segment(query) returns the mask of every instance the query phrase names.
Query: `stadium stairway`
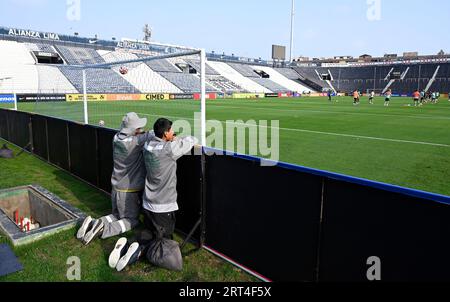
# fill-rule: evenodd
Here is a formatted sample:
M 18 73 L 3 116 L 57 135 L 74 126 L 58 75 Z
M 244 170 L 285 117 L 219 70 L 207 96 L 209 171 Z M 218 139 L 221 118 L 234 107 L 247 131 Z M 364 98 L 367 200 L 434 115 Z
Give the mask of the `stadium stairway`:
M 329 80 L 326 81 L 326 82 L 330 88 L 332 92 L 337 93 L 337 91 L 334 87 L 331 81 Z
M 285 77 L 291 80 L 295 80 L 299 79 L 299 74 L 292 69 L 290 68 L 275 68 L 276 71 L 281 74 Z
M 448 92 L 450 92 L 450 64 L 440 64 L 439 72 L 438 73 L 435 80 L 432 84 L 430 88 L 430 91 Z
M 113 66 L 112 68 L 118 75 L 122 77 L 143 93 L 182 93 L 182 91 L 166 79 L 156 72 L 151 69 L 147 64 L 143 63 L 133 63 L 124 65 L 128 70 L 127 74 L 122 75 L 119 69 L 123 66 L 117 65 Z M 138 56 L 130 52 L 120 51 L 113 51 L 97 50 L 100 56 L 108 63 L 109 63 L 127 60 L 133 60 L 138 58 Z
M 200 79 L 194 74 L 183 72 L 180 68 L 176 66 L 178 64 L 188 66 L 186 62 L 179 58 L 172 58 L 168 59 L 153 60 L 145 63 L 151 68 L 150 69 L 157 73 L 176 87 L 180 90 L 185 93 L 197 93 L 201 91 L 200 84 Z M 207 84 L 205 89 L 209 92 L 219 92 L 214 88 Z M 139 57 L 144 57 L 148 55 L 138 54 Z
M 331 89 L 327 83 L 319 78 L 318 72 L 316 68 L 312 67 L 294 67 L 294 69 L 301 77 L 306 79 L 310 82 L 312 82 L 315 87 L 311 87 L 314 88 L 319 88 L 321 89 L 317 89 L 320 93 L 324 90 Z
M 205 62 L 206 88 L 208 92 L 216 92 L 229 93 L 238 92 L 242 91 L 242 88 L 229 81 L 225 78 L 221 76 L 219 72 L 218 72 L 209 65 L 208 62 Z M 189 56 L 187 57 L 177 57 L 168 59 L 168 61 L 181 70 L 183 74 L 190 73 L 199 77 L 201 71 L 200 62 L 197 56 Z
M 268 67 L 258 66 L 253 66 L 253 68 L 258 70 L 259 69 L 263 71 L 269 75 L 271 80 L 277 84 L 281 86 L 286 88 L 287 90 L 300 93 L 307 93 L 311 91 L 312 90 L 308 88 L 285 77 L 281 74 L 272 68 Z
M 166 59 L 161 59 L 159 60 L 154 60 L 146 62 L 147 65 L 154 71 L 159 73 L 160 72 L 166 72 L 181 73 L 181 70 L 180 70 L 169 61 Z M 142 54 L 137 54 L 139 58 L 140 57 L 148 57 L 148 55 Z
M 283 86 L 282 86 L 268 78 L 252 78 L 252 80 L 264 87 L 265 87 L 273 92 L 278 93 L 289 92 L 291 91 L 287 88 Z
M 247 92 L 246 90 L 219 74 L 220 73 L 210 66 L 208 60 L 205 64 L 205 68 L 206 80 L 209 85 L 215 88 L 215 89 L 224 93 Z M 201 69 L 199 60 L 189 59 L 183 60 L 199 73 Z
M 208 64 L 224 77 L 249 92 L 260 93 L 271 93 L 272 91 L 244 76 L 227 64 L 223 62 L 212 61 L 208 61 Z
M 196 73 L 200 73 L 200 62 L 199 60 L 189 59 L 183 60 L 198 72 Z M 206 62 L 205 67 L 205 74 L 208 75 L 216 76 L 220 75 L 217 71 L 212 68 Z
M 244 89 L 236 84 L 230 81 L 226 78 L 220 75 L 215 76 L 213 75 L 206 75 L 207 80 L 208 84 L 212 86 L 216 89 L 224 93 L 228 93 L 243 92 L 249 92 Z
M 307 90 L 311 91 L 312 92 L 322 91 L 322 87 L 321 87 L 317 85 L 313 82 L 309 80 L 297 73 L 294 69 L 290 68 L 275 68 L 276 71 L 281 74 L 285 77 L 307 88 Z
M 13 41 L 6 41 L 0 40 L 0 79 L 4 79 L 0 81 L 0 93 L 37 93 L 39 90 L 38 74 L 34 59 L 29 50 L 24 44 Z
M 391 79 L 386 86 L 382 91 L 382 94 L 385 94 L 395 82 L 396 81 L 395 79 Z
M 229 63 L 227 64 L 244 76 L 250 78 L 260 78 L 260 75 L 256 73 L 252 66 L 245 64 L 233 63 Z
M 187 62 L 188 60 L 192 62 L 196 61 L 195 56 L 185 56 L 183 57 L 176 57 L 170 58 L 166 60 L 157 60 L 160 61 L 166 61 L 165 66 L 166 70 L 172 70 L 169 72 L 159 72 L 161 76 L 162 76 L 168 80 L 173 84 L 186 93 L 197 93 L 201 91 L 200 82 L 200 76 L 199 78 L 200 70 L 199 62 L 196 68 Z M 215 93 L 222 92 L 208 82 L 208 78 L 206 78 L 206 91 Z M 205 75 L 209 73 L 215 74 L 214 70 L 210 69 L 206 69 Z M 175 70 L 178 72 L 173 72 Z M 191 66 L 193 69 L 192 71 Z
M 201 91 L 200 82 L 200 78 L 194 74 L 184 73 L 162 72 L 159 74 L 172 83 L 184 92 L 187 93 L 197 93 Z M 206 92 L 219 92 L 218 90 L 206 83 Z
M 437 67 L 432 77 L 427 85 L 425 89 L 425 91 L 429 91 L 429 90 L 434 82 L 435 82 L 437 75 L 439 72 L 440 66 L 437 66 Z

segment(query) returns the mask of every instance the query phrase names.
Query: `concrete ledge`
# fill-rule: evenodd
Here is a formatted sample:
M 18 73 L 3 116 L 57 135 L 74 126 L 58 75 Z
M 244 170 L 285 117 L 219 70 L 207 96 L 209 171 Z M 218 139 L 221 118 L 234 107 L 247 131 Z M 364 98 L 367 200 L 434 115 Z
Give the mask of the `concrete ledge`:
M 69 204 L 44 188 L 38 185 L 31 185 L 3 190 L 0 190 L 0 230 L 7 236 L 14 246 L 29 244 L 62 231 L 70 229 L 79 224 L 87 216 L 82 212 Z M 38 203 L 41 205 L 33 210 L 36 211 L 46 211 L 42 208 L 48 208 L 46 215 L 55 215 L 59 217 L 55 222 L 47 217 L 44 219 L 48 222 L 38 229 L 23 233 L 13 220 L 11 213 L 11 209 L 5 210 L 6 202 L 2 205 L 2 195 L 5 198 L 15 194 L 14 192 L 23 192 L 24 190 L 28 192 L 31 197 L 26 200 L 24 198 L 16 200 L 17 206 L 23 206 L 23 203 Z M 36 212 L 34 217 L 39 217 Z M 9 215 L 7 214 L 9 210 Z

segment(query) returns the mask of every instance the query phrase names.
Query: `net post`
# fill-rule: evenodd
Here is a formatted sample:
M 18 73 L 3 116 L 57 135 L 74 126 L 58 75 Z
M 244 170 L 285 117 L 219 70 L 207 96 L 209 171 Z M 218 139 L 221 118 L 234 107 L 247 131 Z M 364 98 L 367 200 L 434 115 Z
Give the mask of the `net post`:
M 18 110 L 18 106 L 17 101 L 18 103 L 17 98 L 17 94 L 15 93 L 13 93 L 14 97 L 14 110 L 17 111 Z
M 202 146 L 206 146 L 206 81 L 205 83 L 206 75 L 206 54 L 205 49 L 201 49 L 200 54 L 201 74 L 200 72 L 201 88 L 201 144 Z
M 289 63 L 290 65 L 293 61 L 293 57 L 294 39 L 294 27 L 295 9 L 295 0 L 292 0 L 291 18 L 291 24 L 290 49 L 290 54 Z
M 83 93 L 84 111 L 84 122 L 85 124 L 89 124 L 88 113 L 87 93 L 86 80 L 86 71 L 84 68 L 82 72 L 83 82 Z

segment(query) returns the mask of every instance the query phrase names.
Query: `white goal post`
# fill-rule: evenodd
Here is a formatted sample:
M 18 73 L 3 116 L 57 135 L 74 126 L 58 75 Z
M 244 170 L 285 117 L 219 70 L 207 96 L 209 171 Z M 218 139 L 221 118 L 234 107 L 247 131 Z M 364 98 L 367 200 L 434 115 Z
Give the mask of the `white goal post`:
M 97 93 L 89 89 L 91 84 L 87 82 L 95 77 L 95 70 L 99 70 L 98 75 L 103 70 L 115 70 L 115 76 L 120 76 L 126 78 L 129 69 L 130 71 L 138 65 L 147 64 L 151 64 L 151 61 L 161 61 L 169 59 L 183 61 L 183 59 L 190 60 L 195 59 L 199 67 L 196 67 L 195 77 L 199 90 L 191 93 L 200 95 L 200 117 L 201 137 L 198 137 L 202 146 L 206 146 L 206 90 L 207 86 L 206 81 L 206 53 L 204 49 L 177 49 L 178 52 L 160 55 L 151 53 L 140 54 L 137 58 L 125 60 L 110 60 L 105 63 L 97 64 L 73 65 L 64 65 L 63 67 L 79 73 L 78 80 L 83 87 L 77 87 L 82 96 L 83 112 L 83 117 L 82 121 L 86 124 L 89 124 L 90 115 L 93 108 L 90 109 L 90 100 L 88 96 Z M 183 76 L 183 73 L 189 73 L 190 66 L 187 66 L 187 71 L 181 71 L 178 75 Z M 117 91 L 110 91 L 111 94 L 117 93 L 118 94 L 122 93 L 126 94 L 129 92 L 121 92 L 118 88 Z M 181 87 L 178 93 L 182 94 L 184 92 Z M 148 91 L 144 92 L 140 89 L 141 93 L 153 93 Z M 162 73 L 157 71 L 150 71 L 153 73 Z M 162 90 L 157 93 L 167 93 Z M 135 77 L 140 77 L 140 74 L 135 75 Z M 147 82 L 153 79 L 145 79 Z M 146 75 L 142 73 L 142 78 Z M 169 81 L 163 80 L 169 84 Z M 79 100 L 81 106 L 81 97 Z

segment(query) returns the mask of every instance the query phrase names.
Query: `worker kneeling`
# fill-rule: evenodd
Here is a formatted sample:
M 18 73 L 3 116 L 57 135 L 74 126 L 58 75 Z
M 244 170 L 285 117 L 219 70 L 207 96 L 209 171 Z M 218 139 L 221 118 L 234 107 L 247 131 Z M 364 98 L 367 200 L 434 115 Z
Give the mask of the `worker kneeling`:
M 172 239 L 175 228 L 176 218 L 175 214 L 179 209 L 177 202 L 177 160 L 190 152 L 198 140 L 194 137 L 177 138 L 172 129 L 172 122 L 163 118 L 156 121 L 154 128 L 154 136 L 145 143 L 143 151 L 145 166 L 147 171 L 143 199 L 143 209 L 145 230 L 138 235 L 138 240 L 127 247 L 126 238 L 120 238 L 109 258 L 110 267 L 115 268 L 119 271 L 145 256 L 151 264 L 168 269 L 177 271 L 182 270 L 183 263 L 179 246 L 177 242 Z
M 139 216 L 141 207 L 142 193 L 145 183 L 145 177 L 146 173 L 142 150 L 144 144 L 154 138 L 153 132 L 144 133 L 143 130 L 147 123 L 147 118 L 140 118 L 136 113 L 132 112 L 127 114 L 123 119 L 120 131 L 114 136 L 113 143 L 113 156 L 114 166 L 111 179 L 112 189 L 111 195 L 112 207 L 112 214 L 98 219 L 94 219 L 90 216 L 85 219 L 77 234 L 77 238 L 87 245 L 94 239 L 99 236 L 103 239 L 109 238 L 126 232 L 136 227 L 139 223 Z

